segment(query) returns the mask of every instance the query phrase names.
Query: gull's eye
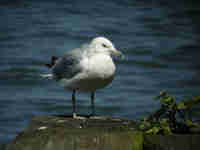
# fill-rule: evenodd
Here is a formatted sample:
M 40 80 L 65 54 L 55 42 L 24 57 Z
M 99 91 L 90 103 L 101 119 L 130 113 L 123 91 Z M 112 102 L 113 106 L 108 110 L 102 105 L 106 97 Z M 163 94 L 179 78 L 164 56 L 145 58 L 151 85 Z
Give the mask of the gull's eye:
M 107 48 L 107 45 L 103 44 L 101 45 L 106 48 Z

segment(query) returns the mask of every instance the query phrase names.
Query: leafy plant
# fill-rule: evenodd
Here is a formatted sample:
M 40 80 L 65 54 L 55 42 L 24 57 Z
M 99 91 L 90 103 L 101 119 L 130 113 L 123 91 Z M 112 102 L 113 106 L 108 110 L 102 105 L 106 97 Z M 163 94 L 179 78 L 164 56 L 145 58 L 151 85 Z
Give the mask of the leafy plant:
M 198 121 L 194 121 L 195 115 L 193 114 L 200 114 L 200 109 L 196 109 L 196 107 L 199 107 L 200 101 L 200 96 L 194 97 L 190 99 L 186 100 L 184 100 L 179 103 L 176 102 L 176 98 L 173 96 L 169 96 L 167 92 L 161 92 L 159 96 L 156 99 L 160 101 L 161 105 L 161 108 L 151 114 L 150 116 L 146 117 L 139 122 L 139 128 L 148 134 L 167 134 L 169 135 L 175 133 L 191 133 L 192 131 L 199 132 L 200 132 L 200 124 Z M 190 129 L 195 129 L 194 128 L 198 130 L 192 130 Z

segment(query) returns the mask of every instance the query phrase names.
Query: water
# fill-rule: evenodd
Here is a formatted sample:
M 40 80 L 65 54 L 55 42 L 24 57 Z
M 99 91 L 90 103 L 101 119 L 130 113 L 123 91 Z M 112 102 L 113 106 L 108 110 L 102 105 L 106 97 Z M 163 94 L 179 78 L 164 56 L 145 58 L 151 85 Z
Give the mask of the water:
M 97 92 L 95 101 L 97 115 L 117 116 L 132 119 L 136 119 L 149 113 L 157 107 L 158 103 L 152 99 L 162 90 L 166 90 L 171 94 L 181 98 L 185 98 L 200 95 L 200 70 L 199 72 L 200 63 L 199 59 L 200 53 L 200 34 L 199 25 L 200 3 L 193 1 L 182 1 L 170 2 L 167 0 L 134 0 L 115 1 L 105 0 L 92 2 L 63 0 L 58 1 L 52 0 L 31 0 L 27 1 L 19 0 L 11 1 L 6 1 L 0 2 L 0 96 L 0 144 L 5 144 L 15 137 L 17 133 L 23 130 L 34 116 L 45 115 L 66 114 L 70 114 L 72 110 L 71 97 L 71 93 L 65 91 L 53 81 L 45 80 L 38 77 L 42 73 L 48 73 L 49 70 L 42 65 L 49 62 L 51 55 L 60 56 L 66 51 L 77 47 L 81 44 L 89 41 L 96 36 L 105 36 L 115 43 L 115 46 L 119 49 L 126 55 L 126 59 L 116 60 L 118 65 L 117 75 L 113 83 L 108 87 Z M 89 94 L 77 94 L 78 109 L 79 113 L 86 114 L 90 112 Z

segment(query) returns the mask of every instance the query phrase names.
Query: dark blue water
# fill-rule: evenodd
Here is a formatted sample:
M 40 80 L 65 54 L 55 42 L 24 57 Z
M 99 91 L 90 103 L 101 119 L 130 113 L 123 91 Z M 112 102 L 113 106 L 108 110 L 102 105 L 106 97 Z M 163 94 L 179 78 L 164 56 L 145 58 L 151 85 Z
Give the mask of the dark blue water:
M 15 137 L 17 133 L 23 130 L 34 116 L 44 115 L 69 114 L 72 112 L 71 93 L 67 92 L 54 81 L 42 79 L 38 76 L 42 73 L 48 73 L 48 69 L 44 67 L 52 55 L 61 56 L 64 52 L 75 48 L 97 36 L 104 36 L 110 39 L 115 45 L 119 49 L 127 56 L 126 59 L 117 60 L 118 68 L 116 78 L 110 86 L 97 92 L 95 101 L 96 107 L 96 113 L 99 115 L 118 116 L 130 119 L 135 119 L 148 114 L 157 107 L 158 103 L 153 99 L 162 90 L 166 90 L 171 94 L 180 98 L 185 98 L 200 95 L 200 63 L 199 59 L 200 55 L 200 3 L 197 1 L 187 1 L 181 0 L 175 2 L 166 0 L 115 0 L 90 1 L 62 0 L 58 1 L 52 0 L 9 0 L 0 2 L 0 108 L 0 144 L 5 144 Z M 90 112 L 90 103 L 88 94 L 77 94 L 79 114 L 86 114 Z

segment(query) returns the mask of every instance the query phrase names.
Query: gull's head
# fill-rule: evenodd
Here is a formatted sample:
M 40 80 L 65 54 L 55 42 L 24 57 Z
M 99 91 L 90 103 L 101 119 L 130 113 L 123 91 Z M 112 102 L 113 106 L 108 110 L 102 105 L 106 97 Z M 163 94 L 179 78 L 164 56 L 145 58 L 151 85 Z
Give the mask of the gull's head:
M 110 40 L 107 39 L 103 37 L 96 37 L 98 38 L 94 38 L 91 43 L 92 49 L 93 52 L 98 53 L 104 53 L 110 55 L 120 56 L 122 55 L 120 51 L 117 50 Z

